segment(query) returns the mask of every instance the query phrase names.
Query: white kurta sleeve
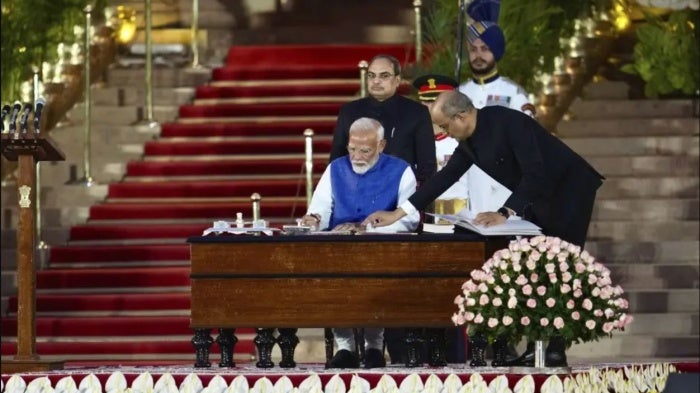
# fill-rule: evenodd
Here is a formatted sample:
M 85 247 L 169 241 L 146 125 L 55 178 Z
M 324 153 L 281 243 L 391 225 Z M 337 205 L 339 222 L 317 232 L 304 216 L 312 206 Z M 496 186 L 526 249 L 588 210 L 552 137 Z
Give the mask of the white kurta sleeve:
M 411 232 L 416 230 L 420 220 L 420 215 L 418 211 L 414 209 L 415 210 L 394 223 L 384 227 L 373 228 L 375 232 L 391 233 L 400 232 Z M 407 203 L 409 197 L 415 192 L 417 185 L 416 179 L 411 168 L 409 167 L 404 172 L 401 179 L 399 187 L 398 204 L 400 206 L 406 202 Z
M 331 165 L 328 165 L 318 183 L 314 192 L 308 209 L 306 214 L 318 214 L 321 218 L 318 230 L 324 230 L 328 228 L 333 207 L 333 203 L 331 179 Z

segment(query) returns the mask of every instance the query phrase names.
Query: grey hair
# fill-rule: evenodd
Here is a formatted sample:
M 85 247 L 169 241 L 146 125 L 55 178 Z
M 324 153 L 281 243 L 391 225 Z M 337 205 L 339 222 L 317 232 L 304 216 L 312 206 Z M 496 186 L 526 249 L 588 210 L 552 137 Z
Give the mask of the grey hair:
M 372 131 L 376 132 L 379 141 L 384 140 L 384 128 L 378 120 L 366 117 L 361 117 L 354 121 L 351 125 L 349 131 L 350 134 L 357 132 L 366 131 Z
M 458 113 L 463 112 L 470 112 L 475 108 L 470 98 L 466 95 L 458 91 L 451 91 L 443 93 L 446 97 L 445 96 L 442 105 L 441 110 L 444 115 L 448 117 L 454 116 Z
M 389 61 L 392 65 L 393 70 L 395 75 L 400 77 L 401 73 L 401 65 L 399 61 L 396 57 L 390 55 L 384 54 L 378 54 L 373 57 L 369 63 L 370 65 L 374 62 L 379 59 L 383 59 Z

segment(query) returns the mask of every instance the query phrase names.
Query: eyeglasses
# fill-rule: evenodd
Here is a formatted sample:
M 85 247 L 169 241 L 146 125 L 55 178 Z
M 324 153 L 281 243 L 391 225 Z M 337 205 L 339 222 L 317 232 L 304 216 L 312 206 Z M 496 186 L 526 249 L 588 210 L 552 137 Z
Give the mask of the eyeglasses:
M 388 80 L 393 77 L 397 75 L 396 74 L 392 74 L 388 72 L 383 72 L 379 74 L 376 74 L 372 72 L 368 72 L 367 75 L 368 80 L 371 80 L 378 79 L 383 82 Z

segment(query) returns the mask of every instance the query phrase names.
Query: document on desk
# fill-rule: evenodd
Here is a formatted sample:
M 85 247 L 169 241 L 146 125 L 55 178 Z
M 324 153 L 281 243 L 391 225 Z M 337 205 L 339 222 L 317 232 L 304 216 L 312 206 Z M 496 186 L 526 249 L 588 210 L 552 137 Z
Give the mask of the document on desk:
M 478 225 L 474 223 L 474 218 L 468 216 L 467 208 L 454 215 L 425 213 L 427 214 L 447 221 L 453 224 L 480 234 L 486 236 L 498 236 L 517 235 L 532 236 L 542 234 L 541 228 L 531 222 L 516 216 L 509 217 L 503 224 L 486 227 L 482 225 Z

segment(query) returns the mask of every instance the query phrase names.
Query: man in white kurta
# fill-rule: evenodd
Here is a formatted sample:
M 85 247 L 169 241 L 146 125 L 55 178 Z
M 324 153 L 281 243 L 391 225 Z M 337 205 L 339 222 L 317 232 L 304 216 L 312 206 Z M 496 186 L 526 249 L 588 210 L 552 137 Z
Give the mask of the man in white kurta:
M 364 227 L 359 224 L 370 214 L 378 209 L 387 210 L 381 206 L 391 206 L 392 210 L 405 201 L 416 189 L 416 178 L 409 164 L 401 159 L 382 153 L 386 142 L 384 138 L 384 129 L 376 119 L 361 118 L 352 123 L 349 130 L 348 155 L 342 156 L 332 161 L 325 170 L 315 190 L 306 215 L 302 219 L 303 224 L 324 230 L 358 232 L 369 231 L 389 233 L 414 231 L 418 225 L 420 218 L 418 211 L 388 226 L 374 229 Z M 333 332 L 337 351 L 330 363 L 330 368 L 358 368 L 359 363 L 353 331 L 349 328 L 334 328 Z M 386 365 L 383 352 L 384 328 L 365 328 L 365 368 L 383 367 Z

